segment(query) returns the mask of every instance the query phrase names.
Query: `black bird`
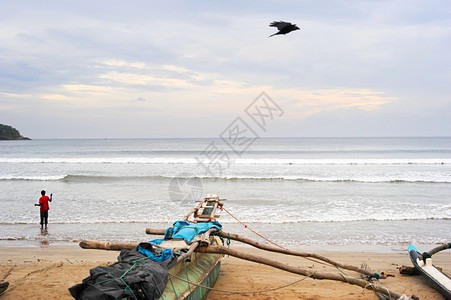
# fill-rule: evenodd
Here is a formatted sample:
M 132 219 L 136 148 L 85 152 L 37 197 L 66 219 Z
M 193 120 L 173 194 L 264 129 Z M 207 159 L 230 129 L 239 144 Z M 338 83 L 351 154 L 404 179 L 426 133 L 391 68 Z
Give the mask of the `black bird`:
M 269 26 L 273 27 L 277 27 L 279 31 L 276 33 L 269 36 L 270 37 L 274 36 L 275 35 L 284 34 L 284 35 L 292 31 L 299 30 L 301 29 L 295 25 L 297 24 L 292 24 L 288 22 L 280 21 L 273 21 Z

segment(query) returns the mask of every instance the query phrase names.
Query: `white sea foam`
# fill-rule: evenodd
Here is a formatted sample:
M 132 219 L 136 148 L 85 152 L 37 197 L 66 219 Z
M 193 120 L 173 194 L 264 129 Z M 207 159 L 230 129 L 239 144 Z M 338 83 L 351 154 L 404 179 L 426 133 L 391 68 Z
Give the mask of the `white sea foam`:
M 193 164 L 198 162 L 194 159 L 186 158 L 169 158 L 171 159 L 162 158 L 131 157 L 78 157 L 56 158 L 41 158 L 37 157 L 31 158 L 0 158 L 0 163 L 21 163 L 64 164 Z
M 29 176 L 19 175 L 0 175 L 0 180 L 21 180 L 40 181 L 56 181 L 64 179 L 67 176 L 63 175 L 40 175 L 32 176 L 34 175 Z
M 270 174 L 258 176 L 246 175 L 227 175 L 223 174 L 219 176 L 197 176 L 194 174 L 172 174 L 152 176 L 120 176 L 104 174 L 100 175 L 29 175 L 0 175 L 0 180 L 48 181 L 64 181 L 68 183 L 73 182 L 90 182 L 94 183 L 98 181 L 106 182 L 111 181 L 140 181 L 165 180 L 169 181 L 177 178 L 184 179 L 197 178 L 202 181 L 208 182 L 212 180 L 239 181 L 286 181 L 321 182 L 325 183 L 330 182 L 382 183 L 451 183 L 451 177 L 447 174 L 426 174 L 422 173 L 408 174 L 399 173 L 385 174 L 384 176 L 358 173 L 354 174 L 346 174 L 322 176 L 321 177 L 302 174 L 300 175 L 274 175 Z
M 338 159 L 238 159 L 233 162 L 240 164 L 261 165 L 409 165 L 413 164 L 420 165 L 451 164 L 451 159 L 444 158 L 430 159 L 405 159 L 401 158 L 385 159 L 344 159 Z
M 451 164 L 451 159 L 447 158 L 410 159 L 397 158 L 389 159 L 298 159 L 273 159 L 263 158 L 261 159 L 231 159 L 228 163 L 244 165 L 434 165 Z M 212 159 L 206 159 L 201 157 L 185 158 L 168 158 L 160 157 L 156 158 L 140 157 L 78 157 L 56 158 L 43 158 L 35 157 L 15 158 L 1 157 L 0 163 L 39 163 L 48 164 L 53 163 L 58 164 L 197 164 L 201 163 L 213 164 L 218 162 Z

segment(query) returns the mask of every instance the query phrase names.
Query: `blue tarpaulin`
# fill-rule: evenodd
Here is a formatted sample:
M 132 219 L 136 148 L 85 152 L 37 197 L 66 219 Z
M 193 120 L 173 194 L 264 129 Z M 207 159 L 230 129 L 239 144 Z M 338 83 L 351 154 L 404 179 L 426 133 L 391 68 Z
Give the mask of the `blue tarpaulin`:
M 207 232 L 209 229 L 214 228 L 221 230 L 222 226 L 219 222 L 215 221 L 210 222 L 206 223 L 197 223 L 193 224 L 186 221 L 176 221 L 173 225 L 173 227 L 171 227 L 166 230 L 164 239 L 177 238 L 181 238 L 189 243 L 193 240 L 196 235 Z
M 189 245 L 197 235 L 202 234 L 208 231 L 209 229 L 214 228 L 221 230 L 222 226 L 219 222 L 215 221 L 210 222 L 206 223 L 199 223 L 193 224 L 186 221 L 176 221 L 173 225 L 173 227 L 169 227 L 165 232 L 164 239 L 155 239 L 150 241 L 150 244 L 159 245 L 162 241 L 171 239 L 176 238 L 180 238 L 185 240 Z M 167 259 L 171 257 L 173 253 L 170 249 L 167 249 L 162 252 L 160 256 L 154 255 L 153 251 L 148 250 L 143 248 L 139 245 L 138 251 L 146 255 L 155 261 L 162 261 Z
M 172 257 L 173 253 L 171 249 L 164 249 L 159 256 L 154 253 L 156 251 L 150 251 L 154 249 L 151 248 L 151 250 L 144 248 L 140 245 L 138 245 L 138 251 L 144 254 L 152 260 L 155 261 L 164 261 Z

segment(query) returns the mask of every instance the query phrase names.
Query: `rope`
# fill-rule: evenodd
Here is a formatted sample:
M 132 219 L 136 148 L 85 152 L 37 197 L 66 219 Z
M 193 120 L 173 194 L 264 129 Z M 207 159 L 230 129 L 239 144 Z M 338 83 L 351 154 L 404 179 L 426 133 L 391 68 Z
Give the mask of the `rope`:
M 296 284 L 304 280 L 309 277 L 305 277 L 301 279 L 285 285 L 274 288 L 264 290 L 250 291 L 234 291 L 219 289 L 211 287 L 206 286 L 204 285 L 191 282 L 183 278 L 176 275 L 170 274 L 169 275 L 183 281 L 190 283 L 195 286 L 208 289 L 214 291 L 222 293 L 239 294 L 249 294 L 264 293 L 273 291 L 285 288 L 292 285 Z
M 220 236 L 219 237 L 222 242 L 222 244 L 228 245 L 227 246 L 229 249 L 230 247 L 231 241 L 230 237 L 230 233 L 228 233 L 227 236 L 227 238 L 224 238 Z
M 236 220 L 246 228 L 253 232 L 253 233 L 267 241 L 272 244 L 282 249 L 287 249 L 283 247 L 263 236 L 247 226 L 247 225 L 242 222 L 228 211 L 228 210 L 223 207 L 220 208 L 220 209 L 225 211 L 232 217 Z M 331 264 L 322 262 L 311 258 L 305 257 L 301 257 L 303 258 L 310 261 L 322 264 L 328 266 L 332 266 Z M 228 233 L 228 242 L 227 244 L 230 248 L 230 233 Z
M 186 262 L 187 261 L 183 260 L 184 269 L 188 284 L 188 289 L 191 290 L 190 281 L 186 267 Z
M 389 289 L 383 286 L 380 286 L 381 289 L 385 289 L 387 292 L 390 299 L 394 299 L 393 298 L 391 294 Z
M 426 259 L 429 258 L 431 258 L 431 255 L 429 253 L 425 252 L 423 252 L 422 257 L 423 262 L 426 263 Z
M 349 275 L 345 273 L 340 267 L 336 266 L 335 267 L 336 269 L 343 274 L 347 276 Z
M 176 296 L 177 299 L 180 297 L 178 296 L 175 288 L 173 284 L 171 275 L 172 274 L 168 273 L 169 277 L 172 287 L 173 291 Z
M 138 261 L 133 261 L 134 264 L 119 277 L 117 277 L 105 280 L 98 282 L 92 285 L 94 286 L 100 284 L 118 279 L 125 285 L 124 291 L 130 291 L 133 296 L 133 298 L 137 300 L 137 298 L 134 292 L 134 291 L 127 283 L 123 278 L 126 274 L 132 270 L 138 263 Z
M 315 276 L 318 271 L 316 271 L 312 274 L 308 276 L 312 278 L 315 279 L 316 279 Z
M 367 283 L 364 288 L 364 292 L 369 287 L 377 294 L 379 293 L 383 294 L 385 299 L 386 299 L 387 296 L 390 297 L 387 299 L 395 299 L 391 294 L 389 289 L 379 284 L 377 284 L 377 285 L 371 282 L 367 281 Z M 387 293 L 387 295 L 384 294 L 380 292 L 377 291 L 377 288 L 382 289 L 384 289 Z M 379 283 L 379 281 L 376 281 L 376 283 Z
M 223 207 L 220 209 L 225 211 L 232 217 L 246 228 L 248 229 L 255 234 L 260 237 L 272 244 L 280 248 L 285 249 L 285 248 L 272 241 L 265 237 L 260 234 L 252 229 L 242 222 L 228 211 L 228 210 Z
M 195 286 L 208 289 L 214 291 L 222 293 L 237 294 L 250 294 L 265 293 L 285 288 L 298 283 L 310 277 L 311 278 L 316 279 L 315 276 L 318 271 L 315 271 L 314 273 L 308 276 L 306 276 L 299 280 L 297 280 L 288 284 L 273 288 L 263 290 L 247 291 L 235 291 L 219 289 L 191 282 L 188 280 L 173 274 L 167 274 L 171 277 L 174 277 L 180 280 L 190 283 Z M 375 290 L 375 288 L 373 284 L 367 281 L 367 286 L 366 284 L 365 288 L 369 286 L 374 290 Z M 348 282 L 344 275 L 342 275 L 343 279 L 347 282 Z M 385 289 L 386 289 L 389 295 L 390 295 L 390 293 L 388 289 L 384 287 L 381 287 Z M 172 279 L 170 278 L 171 283 L 172 283 Z

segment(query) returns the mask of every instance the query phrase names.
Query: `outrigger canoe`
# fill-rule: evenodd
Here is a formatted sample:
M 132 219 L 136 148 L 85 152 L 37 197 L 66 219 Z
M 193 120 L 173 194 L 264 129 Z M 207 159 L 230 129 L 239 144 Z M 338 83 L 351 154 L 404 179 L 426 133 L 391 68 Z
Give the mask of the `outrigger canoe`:
M 222 225 L 216 221 L 218 209 L 222 208 L 222 200 L 216 195 L 208 195 L 189 213 L 166 230 L 164 239 L 155 239 L 149 242 L 139 243 L 122 243 L 117 247 L 110 242 L 96 241 L 82 241 L 79 245 L 83 248 L 117 250 L 123 250 L 118 258 L 118 262 L 106 267 L 97 267 L 90 270 L 90 276 L 84 279 L 82 283 L 72 287 L 69 290 L 73 297 L 77 299 L 134 299 L 161 299 L 165 300 L 194 299 L 204 299 L 214 285 L 219 275 L 221 261 L 224 255 L 215 253 L 206 253 L 201 250 L 209 246 L 224 246 L 221 238 L 211 233 L 221 230 Z
M 410 258 L 415 267 L 420 273 L 420 274 L 424 275 L 437 291 L 439 291 L 446 299 L 451 300 L 451 278 L 436 268 L 432 263 L 432 257 L 423 256 L 413 245 L 409 245 L 408 250 Z
M 220 265 L 223 255 L 217 254 L 193 252 L 187 259 L 178 261 L 176 265 L 169 269 L 169 278 L 165 289 L 160 299 L 164 300 L 169 299 L 205 299 L 208 293 L 215 283 L 219 275 L 220 269 Z M 219 217 L 216 213 L 218 208 L 222 207 L 221 199 L 215 195 L 210 195 L 198 204 L 198 205 L 192 212 L 183 218 L 186 222 L 192 213 L 194 218 L 191 223 L 204 223 L 214 221 Z M 208 236 L 206 241 L 200 242 L 199 245 L 224 245 L 218 236 Z M 170 247 L 170 240 L 166 245 Z M 160 246 L 165 247 L 165 243 Z

